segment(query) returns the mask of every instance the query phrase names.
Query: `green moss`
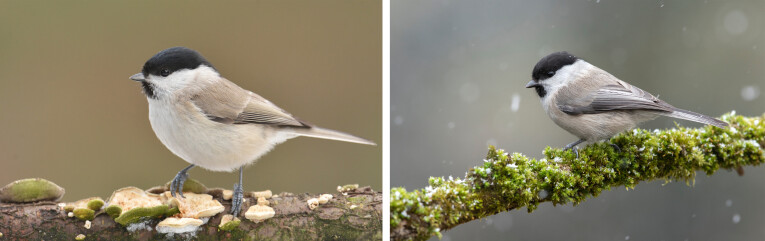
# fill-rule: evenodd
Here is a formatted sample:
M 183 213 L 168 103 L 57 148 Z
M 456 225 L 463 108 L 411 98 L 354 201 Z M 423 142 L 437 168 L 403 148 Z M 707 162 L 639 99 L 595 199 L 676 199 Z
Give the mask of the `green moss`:
M 501 212 L 525 207 L 529 212 L 535 210 L 540 202 L 551 202 L 555 205 L 570 203 L 575 205 L 610 188 L 622 186 L 633 189 L 639 182 L 660 179 L 668 181 L 683 181 L 691 185 L 698 170 L 710 175 L 720 169 L 730 169 L 747 165 L 754 166 L 762 164 L 765 160 L 763 149 L 765 145 L 765 117 L 750 118 L 728 114 L 722 118 L 732 126 L 727 128 L 719 128 L 711 126 L 696 129 L 679 127 L 675 129 L 650 131 L 637 129 L 616 135 L 608 142 L 590 145 L 580 150 L 580 158 L 576 158 L 574 152 L 548 147 L 544 150 L 544 158 L 539 160 L 529 158 L 519 153 L 508 154 L 491 146 L 483 163 L 469 170 L 463 179 L 453 178 L 431 177 L 426 188 L 409 192 L 402 188 L 391 188 L 390 217 L 391 229 L 402 227 L 412 233 L 415 239 L 425 239 L 435 235 L 439 236 L 441 231 L 472 220 L 489 216 Z M 618 145 L 622 151 L 617 151 L 610 144 Z
M 64 211 L 67 212 L 72 212 L 75 208 L 75 206 L 73 205 L 68 205 L 64 206 Z
M 235 229 L 237 229 L 241 222 L 241 220 L 237 219 L 230 221 L 220 226 L 219 229 L 223 231 L 229 232 Z
M 367 199 L 363 196 L 358 196 L 356 197 L 348 197 L 347 200 L 350 203 L 354 204 L 358 204 L 362 203 Z
M 87 208 L 77 208 L 73 210 L 74 217 L 75 217 L 81 220 L 93 220 L 95 216 L 95 211 Z
M 160 205 L 153 207 L 144 207 L 134 208 L 120 215 L 115 220 L 116 222 L 122 224 L 120 225 L 126 226 L 129 224 L 137 222 L 144 218 L 159 218 L 163 216 L 167 213 L 169 209 L 167 205 Z
M 120 206 L 114 205 L 109 205 L 105 210 L 105 212 L 113 219 L 117 219 L 115 218 L 119 217 L 122 212 L 122 210 Z
M 60 199 L 64 195 L 65 191 L 64 189 L 52 182 L 41 178 L 32 178 L 28 179 L 24 179 L 15 181 L 0 189 L 0 202 L 24 203 L 40 201 L 55 201 Z
M 87 206 L 90 209 L 95 211 L 99 211 L 103 206 L 104 205 L 104 201 L 100 199 L 95 199 L 88 201 Z
M 172 216 L 173 216 L 180 213 L 179 208 L 177 207 L 171 207 L 173 208 L 169 208 L 165 214 L 165 216 L 169 217 Z
M 184 185 L 182 189 L 182 192 L 190 192 L 198 194 L 206 194 L 208 189 L 205 185 L 195 179 L 189 178 L 184 182 Z M 168 182 L 165 186 L 166 190 L 170 190 L 170 186 L 171 182 Z

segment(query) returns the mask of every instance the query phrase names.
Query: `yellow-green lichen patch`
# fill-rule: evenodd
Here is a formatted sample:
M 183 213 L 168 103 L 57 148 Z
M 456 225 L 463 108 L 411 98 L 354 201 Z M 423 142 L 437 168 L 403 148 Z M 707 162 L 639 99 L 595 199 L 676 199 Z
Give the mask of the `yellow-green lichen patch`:
M 229 232 L 235 229 L 240 225 L 241 221 L 241 220 L 235 217 L 232 216 L 234 215 L 226 214 L 228 215 L 224 215 L 221 219 L 221 223 L 219 225 L 219 230 Z
M 115 205 L 109 205 L 105 210 L 106 213 L 113 219 L 115 219 L 121 215 L 122 211 L 122 210 L 119 206 Z
M 178 207 L 176 206 L 169 208 L 165 216 L 169 217 L 174 216 L 181 213 Z
M 133 223 L 138 222 L 145 218 L 159 218 L 165 215 L 170 208 L 166 205 L 158 205 L 160 206 L 148 207 L 136 207 L 124 212 L 114 220 L 124 226 Z
M 64 211 L 68 212 L 72 212 L 76 207 L 76 206 L 72 204 L 67 204 L 69 205 L 66 205 L 63 207 Z
M 100 210 L 103 206 L 104 205 L 104 201 L 103 200 L 99 198 L 99 199 L 90 200 L 87 204 L 87 207 L 92 210 L 96 211 Z
M 85 208 L 77 208 L 73 210 L 74 217 L 75 217 L 81 220 L 92 220 L 94 219 L 95 211 L 91 209 Z
M 55 201 L 60 199 L 64 195 L 65 191 L 64 189 L 52 182 L 41 178 L 31 178 L 29 179 L 24 179 L 15 181 L 0 189 L 0 202 L 20 203 L 24 203 L 40 201 Z
M 169 207 L 165 205 L 160 196 L 160 195 L 148 193 L 138 188 L 132 187 L 128 187 L 117 190 L 113 193 L 108 202 L 110 206 L 108 212 L 111 212 L 110 216 L 114 217 L 117 211 L 121 211 L 121 214 L 116 216 L 115 221 L 125 226 L 129 224 L 134 223 L 146 218 L 159 218 L 164 216 L 169 212 Z M 114 208 L 110 207 L 112 206 L 117 206 Z
M 190 178 L 188 178 L 184 183 L 182 190 L 183 193 L 189 192 L 197 194 L 206 194 L 208 189 L 205 185 L 198 181 L 194 179 Z M 170 186 L 171 182 L 168 182 L 165 186 L 165 190 L 170 190 Z
M 82 234 L 78 234 L 75 238 L 75 240 L 79 240 L 77 241 L 84 240 L 86 237 L 86 235 Z
M 69 212 L 73 212 L 73 215 L 81 219 L 83 219 L 79 216 L 77 216 L 77 212 L 74 212 L 74 210 L 83 209 L 89 209 L 95 211 L 99 211 L 104 204 L 103 200 L 99 197 L 91 197 L 85 199 L 79 200 L 72 203 L 68 203 L 63 207 L 64 211 Z M 80 213 L 85 215 L 85 211 L 80 210 Z

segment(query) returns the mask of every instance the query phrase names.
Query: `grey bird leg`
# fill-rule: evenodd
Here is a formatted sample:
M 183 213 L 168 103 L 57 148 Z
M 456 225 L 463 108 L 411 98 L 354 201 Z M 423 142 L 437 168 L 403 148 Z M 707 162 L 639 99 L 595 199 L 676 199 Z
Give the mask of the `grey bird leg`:
M 580 139 L 565 146 L 563 150 L 565 151 L 571 149 L 572 149 L 574 153 L 575 153 L 577 158 L 579 158 L 578 150 L 579 149 L 575 146 L 585 141 L 585 139 Z
M 243 167 L 240 167 L 239 174 L 239 182 L 238 184 L 234 184 L 234 191 L 233 195 L 232 200 L 231 212 L 234 217 L 237 217 L 242 205 L 243 201 L 243 194 L 242 181 Z
M 176 193 L 178 193 L 179 194 L 181 198 L 185 198 L 183 195 L 183 186 L 188 176 L 187 171 L 194 167 L 195 165 L 193 164 L 179 171 L 172 181 L 170 186 L 171 192 L 172 197 L 176 197 Z

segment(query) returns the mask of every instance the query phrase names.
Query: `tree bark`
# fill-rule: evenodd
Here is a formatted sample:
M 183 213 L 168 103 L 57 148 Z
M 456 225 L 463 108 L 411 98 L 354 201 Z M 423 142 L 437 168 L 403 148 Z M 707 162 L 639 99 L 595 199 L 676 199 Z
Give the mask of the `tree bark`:
M 85 235 L 85 240 L 168 240 L 193 238 L 199 240 L 355 240 L 382 239 L 382 193 L 373 191 L 370 187 L 352 189 L 344 194 L 336 192 L 330 201 L 310 211 L 306 200 L 316 198 L 320 195 L 282 193 L 269 199 L 270 205 L 275 211 L 275 216 L 262 222 L 255 223 L 248 220 L 241 214 L 241 223 L 237 229 L 229 232 L 218 229 L 222 216 L 229 213 L 231 201 L 222 200 L 220 196 L 214 197 L 226 207 L 225 211 L 212 217 L 195 232 L 174 235 L 157 233 L 155 226 L 162 219 L 152 219 L 145 222 L 147 228 L 130 232 L 103 212 L 97 213 L 89 229 L 85 228 L 85 222 L 76 218 L 68 217 L 66 212 L 54 202 L 43 202 L 22 204 L 0 203 L 0 240 L 74 240 L 77 235 L 81 234 Z M 257 202 L 253 197 L 246 197 L 245 209 Z

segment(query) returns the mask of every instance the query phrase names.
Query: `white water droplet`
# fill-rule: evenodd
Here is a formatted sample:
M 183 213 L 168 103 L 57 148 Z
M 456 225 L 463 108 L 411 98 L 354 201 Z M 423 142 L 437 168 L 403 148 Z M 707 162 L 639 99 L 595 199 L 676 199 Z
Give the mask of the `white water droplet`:
M 731 207 L 733 202 L 731 202 L 733 201 L 729 199 L 725 201 L 726 208 L 727 207 Z
M 520 102 L 520 95 L 516 93 L 515 93 L 512 95 L 511 106 L 510 108 L 512 112 L 516 112 L 519 110 Z
M 745 101 L 750 101 L 754 100 L 759 97 L 760 93 L 760 91 L 758 87 L 757 86 L 753 86 L 749 85 L 751 86 L 746 86 L 741 89 L 741 95 L 742 99 L 747 100 Z
M 738 214 L 734 214 L 732 218 L 732 222 L 735 224 L 739 223 L 741 220 L 741 216 Z
M 723 25 L 726 30 L 731 34 L 737 35 L 745 32 L 748 28 L 748 19 L 746 15 L 742 12 L 738 10 L 733 10 L 735 11 L 728 12 L 725 16 L 723 20 Z

